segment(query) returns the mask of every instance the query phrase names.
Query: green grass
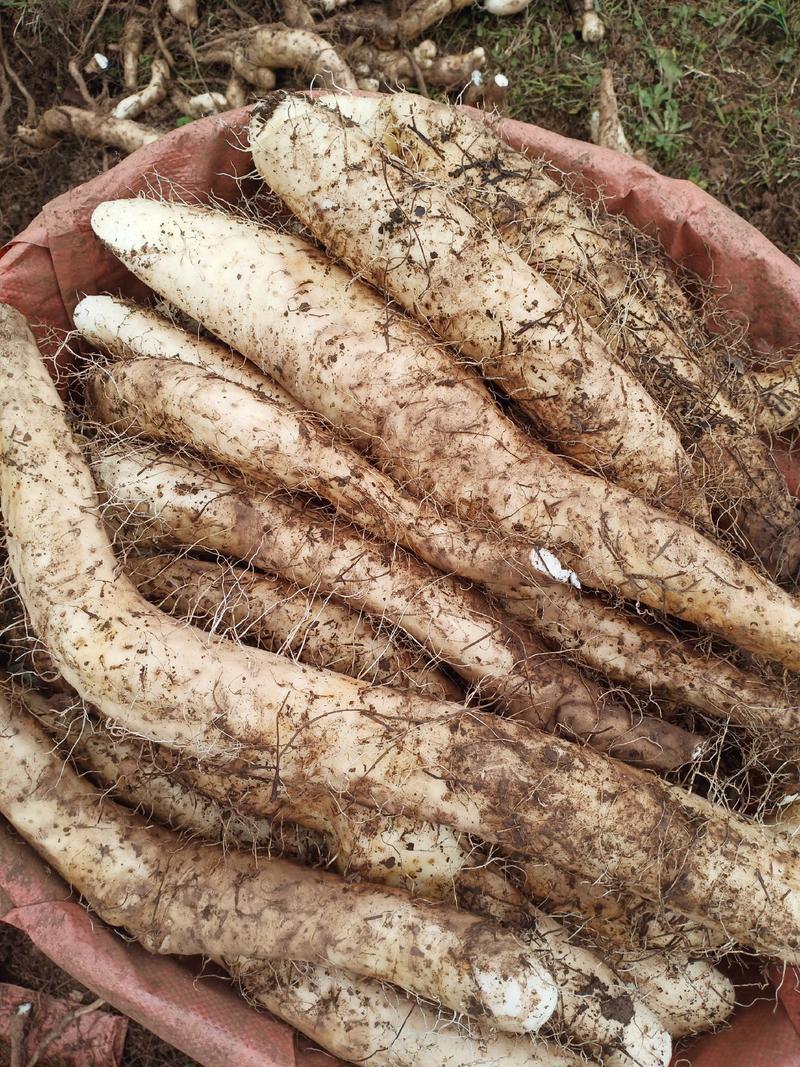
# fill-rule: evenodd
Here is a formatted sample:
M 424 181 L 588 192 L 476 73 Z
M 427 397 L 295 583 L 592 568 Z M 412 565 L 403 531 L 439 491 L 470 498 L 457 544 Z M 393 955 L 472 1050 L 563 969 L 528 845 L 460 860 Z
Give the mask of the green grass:
M 499 19 L 471 8 L 439 26 L 435 35 L 439 47 L 458 51 L 481 43 L 489 55 L 489 71 L 501 71 L 510 78 L 508 109 L 512 117 L 537 123 L 575 137 L 586 138 L 601 71 L 606 65 L 613 68 L 623 124 L 633 148 L 643 150 L 654 167 L 674 176 L 689 178 L 758 224 L 791 254 L 800 254 L 800 0 L 708 0 L 704 3 L 675 3 L 664 0 L 605 0 L 604 17 L 608 31 L 605 42 L 589 46 L 577 39 L 562 0 L 539 0 L 517 18 Z

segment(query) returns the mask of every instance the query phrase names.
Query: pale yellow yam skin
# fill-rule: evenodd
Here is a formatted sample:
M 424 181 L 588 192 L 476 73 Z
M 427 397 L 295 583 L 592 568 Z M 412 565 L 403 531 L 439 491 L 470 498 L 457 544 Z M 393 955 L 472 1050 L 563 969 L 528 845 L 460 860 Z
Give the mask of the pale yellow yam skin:
M 599 599 L 588 594 L 578 595 L 560 583 L 496 591 L 505 609 L 581 663 L 645 693 L 692 707 L 713 717 L 741 724 L 756 730 L 779 731 L 788 744 L 796 744 L 800 723 L 798 693 L 784 689 L 777 683 L 741 669 L 720 658 L 701 651 L 688 641 L 678 639 L 656 623 L 642 623 L 604 605 Z
M 305 588 L 332 594 L 406 631 L 430 652 L 456 669 L 478 694 L 498 701 L 511 713 L 548 729 L 561 728 L 605 751 L 632 761 L 663 768 L 677 767 L 699 754 L 701 742 L 695 735 L 655 717 L 634 718 L 627 709 L 602 700 L 595 684 L 572 671 L 523 631 L 514 631 L 476 590 L 468 590 L 391 546 L 366 541 L 322 514 L 299 509 L 278 496 L 249 492 L 235 479 L 205 469 L 191 460 L 141 447 L 114 445 L 95 452 L 94 471 L 118 518 L 143 520 L 145 536 L 188 548 L 199 546 L 242 559 L 266 571 L 276 571 Z
M 329 968 L 285 963 L 266 967 L 241 959 L 227 962 L 228 969 L 239 980 L 246 994 L 333 1054 L 349 1062 L 367 1063 L 374 1067 L 550 1067 L 592 1067 L 592 1062 L 542 1039 L 514 1038 L 474 1026 L 468 1027 L 415 1002 L 388 987 Z
M 705 517 L 707 509 L 677 434 L 643 387 L 618 364 L 598 336 L 539 275 L 437 185 L 420 182 L 394 158 L 322 104 L 306 98 L 291 98 L 278 105 L 270 116 L 255 113 L 251 123 L 251 148 L 257 168 L 266 181 L 325 246 L 359 275 L 373 282 L 443 340 L 457 345 L 527 413 L 557 447 L 589 471 L 600 472 L 646 498 Z
M 151 952 L 205 955 L 218 960 L 230 956 L 321 961 L 366 976 L 390 981 L 460 1011 L 489 1016 L 499 1028 L 521 1033 L 537 1029 L 552 1015 L 558 994 L 548 973 L 501 927 L 453 910 L 414 901 L 402 892 L 346 884 L 341 878 L 275 859 L 267 860 L 181 839 L 106 800 L 98 812 L 97 790 L 79 777 L 54 753 L 51 740 L 3 687 L 0 693 L 0 749 L 6 771 L 0 784 L 0 809 L 22 836 L 113 925 L 126 926 Z
M 178 360 L 201 367 L 227 380 L 254 391 L 259 395 L 290 407 L 296 407 L 295 401 L 280 385 L 239 354 L 219 344 L 191 334 L 168 321 L 155 311 L 111 296 L 98 295 L 83 297 L 73 312 L 73 325 L 86 340 L 120 359 L 143 357 Z
M 332 503 L 341 515 L 384 540 L 398 542 L 440 570 L 476 581 L 512 584 L 524 576 L 533 577 L 528 545 L 499 543 L 496 537 L 467 529 L 429 503 L 415 499 L 312 416 L 301 412 L 295 407 L 273 401 L 196 366 L 148 357 L 119 363 L 94 374 L 86 386 L 93 416 L 122 433 L 142 434 L 158 441 L 188 446 L 213 460 L 231 466 L 256 480 L 318 495 Z
M 396 479 L 431 490 L 464 518 L 488 515 L 509 534 L 550 549 L 590 587 L 615 591 L 624 597 L 672 613 L 794 669 L 800 668 L 800 612 L 796 600 L 687 526 L 601 479 L 583 476 L 547 452 L 498 413 L 483 386 L 438 346 L 308 244 L 258 225 L 200 209 L 136 200 L 102 204 L 93 215 L 93 228 L 135 274 L 243 354 L 271 372 L 303 404 L 319 410 L 391 464 Z M 188 234 L 197 236 L 197 244 L 187 251 Z
M 736 1001 L 736 991 L 732 982 L 707 960 L 693 960 L 679 952 L 651 952 L 638 959 L 628 956 L 613 956 L 609 957 L 618 974 L 633 984 L 637 991 L 674 1039 L 711 1030 L 725 1022 L 732 1014 Z
M 165 555 L 128 557 L 124 567 L 140 591 L 161 609 L 222 635 L 245 639 L 259 647 L 293 657 L 312 666 L 329 669 L 375 685 L 390 685 L 430 696 L 438 700 L 463 701 L 463 693 L 458 684 L 433 665 L 418 646 L 415 650 L 387 630 L 378 629 L 367 615 L 329 597 L 314 596 L 282 578 L 260 574 L 226 564 Z

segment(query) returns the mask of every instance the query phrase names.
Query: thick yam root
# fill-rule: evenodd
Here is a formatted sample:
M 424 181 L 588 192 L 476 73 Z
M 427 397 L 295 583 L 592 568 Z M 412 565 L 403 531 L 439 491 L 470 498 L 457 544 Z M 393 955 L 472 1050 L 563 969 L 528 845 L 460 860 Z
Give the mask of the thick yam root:
M 72 107 L 63 106 L 45 111 L 37 128 L 20 127 L 17 134 L 25 143 L 37 148 L 51 148 L 62 136 L 72 136 L 86 139 L 117 148 L 126 153 L 131 153 L 156 140 L 162 135 L 160 131 L 144 126 L 128 119 L 119 119 Z
M 277 859 L 267 860 L 181 840 L 173 833 L 150 824 L 108 800 L 98 812 L 96 791 L 53 754 L 51 741 L 5 688 L 0 694 L 0 744 L 4 765 L 14 765 L 0 784 L 0 809 L 14 827 L 112 925 L 125 927 L 152 952 L 207 956 L 219 961 L 231 956 L 323 961 L 359 975 L 385 980 L 514 1033 L 534 1031 L 546 1022 L 556 1007 L 557 992 L 548 973 L 500 926 L 438 906 L 416 903 L 401 892 L 360 886 Z M 381 938 L 375 942 L 376 916 L 381 916 Z
M 270 86 L 253 72 L 281 69 L 300 69 L 314 86 L 342 91 L 353 91 L 358 88 L 356 80 L 348 65 L 329 42 L 312 31 L 304 29 L 293 29 L 278 25 L 257 27 L 240 34 L 203 45 L 196 53 L 200 62 L 231 64 L 236 73 L 266 91 L 274 86 L 274 77 Z
M 139 92 L 125 98 L 114 107 L 111 117 L 120 120 L 134 120 L 144 113 L 164 100 L 168 93 L 171 80 L 171 72 L 168 63 L 160 57 L 153 61 L 150 80 L 147 86 Z
M 396 159 L 323 104 L 305 99 L 291 98 L 255 115 L 250 130 L 255 165 L 271 187 L 334 254 L 389 295 L 442 339 L 457 345 L 527 413 L 550 441 L 587 470 L 601 472 L 647 498 L 703 515 L 707 510 L 677 435 L 646 391 L 615 362 L 599 337 L 549 285 L 439 186 L 422 185 Z M 340 205 L 338 212 L 324 208 L 328 202 Z M 494 310 L 486 315 L 487 300 Z
M 558 663 L 524 631 L 515 631 L 477 591 L 469 591 L 393 549 L 390 563 L 382 546 L 360 540 L 322 515 L 298 510 L 277 497 L 247 492 L 240 483 L 180 458 L 146 449 L 112 447 L 94 451 L 94 473 L 109 499 L 112 513 L 128 523 L 131 537 L 144 536 L 187 548 L 199 547 L 239 558 L 269 572 L 276 571 L 305 588 L 320 590 L 400 627 L 474 686 L 476 693 L 500 702 L 513 715 L 547 729 L 564 732 L 619 758 L 667 769 L 689 762 L 703 751 L 700 740 L 692 734 L 660 719 L 645 717 L 633 722 L 630 711 L 603 700 L 594 684 Z
M 329 669 L 377 685 L 391 685 L 442 700 L 462 701 L 463 695 L 457 684 L 426 660 L 424 653 L 374 625 L 369 617 L 329 598 L 310 595 L 280 578 L 263 576 L 237 567 L 192 559 L 159 555 L 131 557 L 126 561 L 126 570 L 142 594 L 164 611 L 216 633 L 242 640 L 273 652 L 286 654 L 313 666 Z

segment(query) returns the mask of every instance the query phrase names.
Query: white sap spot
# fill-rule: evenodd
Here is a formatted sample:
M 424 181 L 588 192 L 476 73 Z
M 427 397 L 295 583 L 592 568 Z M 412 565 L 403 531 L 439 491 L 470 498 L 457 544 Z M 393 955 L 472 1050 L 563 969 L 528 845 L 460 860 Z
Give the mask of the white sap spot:
M 326 198 L 322 201 L 321 206 L 322 210 L 334 210 L 338 209 L 338 205 L 335 201 Z
M 576 573 L 572 570 L 563 566 L 555 554 L 546 548 L 533 548 L 530 553 L 530 561 L 532 566 L 540 572 L 545 574 L 552 579 L 559 582 L 572 585 L 575 589 L 581 589 L 581 583 Z
M 792 804 L 800 799 L 800 794 L 790 794 L 785 796 L 778 801 L 778 807 L 783 807 Z
M 500 88 L 507 88 L 509 85 L 509 80 L 506 76 L 501 73 L 499 73 L 494 76 L 494 81 L 496 86 Z
M 30 1014 L 32 1010 L 32 1003 L 26 1002 L 19 1005 L 17 1009 L 15 1014 L 19 1016 L 26 1016 Z
M 93 57 L 94 61 L 99 68 L 104 71 L 108 69 L 110 61 L 104 54 L 100 53 L 95 53 Z
M 532 1032 L 538 1030 L 550 1017 L 557 1006 L 558 992 L 555 985 L 530 975 L 527 983 L 511 978 L 502 978 L 495 973 L 478 971 L 475 975 L 484 1006 L 504 1029 L 510 1023 L 522 1032 Z
M 472 71 L 470 76 L 470 80 L 472 84 L 478 86 L 483 84 L 483 77 L 481 71 L 476 69 Z

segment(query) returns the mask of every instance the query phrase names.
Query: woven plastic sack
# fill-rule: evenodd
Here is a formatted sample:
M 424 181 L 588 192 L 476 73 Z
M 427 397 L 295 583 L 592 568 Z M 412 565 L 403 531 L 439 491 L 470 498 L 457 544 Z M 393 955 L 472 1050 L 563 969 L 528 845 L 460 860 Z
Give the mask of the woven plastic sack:
M 87 913 L 28 848 L 0 826 L 0 917 L 26 931 L 47 955 L 85 985 L 207 1067 L 335 1067 L 338 1061 L 306 1049 L 288 1028 L 249 1008 L 218 980 L 204 978 L 187 963 L 150 956 L 137 946 L 127 943 Z M 114 168 L 48 203 L 27 229 L 0 251 L 0 301 L 16 306 L 31 322 L 43 348 L 57 366 L 66 356 L 57 339 L 71 328 L 71 312 L 83 294 L 112 291 L 134 298 L 144 295 L 142 287 L 103 249 L 90 230 L 90 212 L 101 201 L 146 193 L 204 203 L 210 200 L 233 203 L 258 189 L 247 145 L 248 108 L 186 125 L 127 158 Z M 590 198 L 604 196 L 608 209 L 624 214 L 636 226 L 656 235 L 671 258 L 713 284 L 721 307 L 747 325 L 754 350 L 767 353 L 800 345 L 800 269 L 751 226 L 690 182 L 666 178 L 636 160 L 520 122 L 505 121 L 502 135 L 515 147 L 548 160 Z M 775 995 L 736 1012 L 732 1026 L 719 1034 L 704 1036 L 675 1055 L 675 1067 L 800 1067 L 800 983 L 796 970 L 774 973 Z M 787 452 L 782 459 L 796 481 L 800 467 Z

